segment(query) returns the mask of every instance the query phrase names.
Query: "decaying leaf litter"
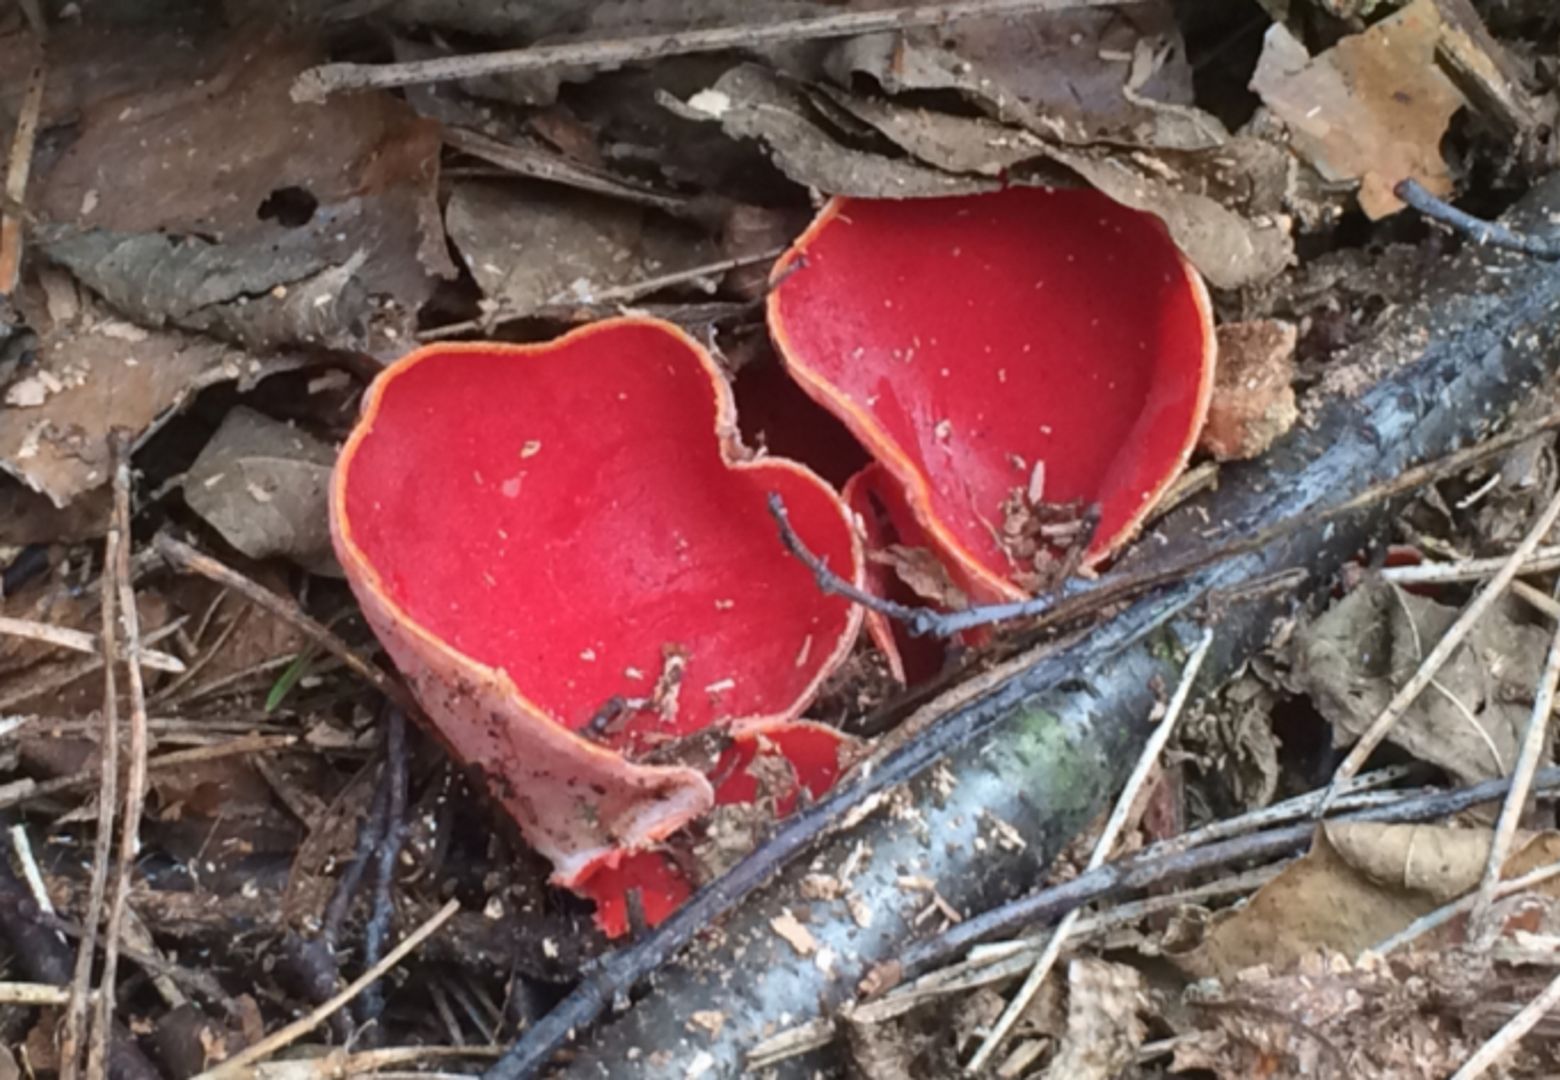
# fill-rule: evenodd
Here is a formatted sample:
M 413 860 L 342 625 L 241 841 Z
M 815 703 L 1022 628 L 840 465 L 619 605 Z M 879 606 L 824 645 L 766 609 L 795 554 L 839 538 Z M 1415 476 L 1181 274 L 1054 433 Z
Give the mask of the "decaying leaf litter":
M 577 1074 L 734 1075 L 743 1068 L 943 1077 L 971 1064 L 1010 1077 L 1202 1070 L 1204 1075 L 1538 1075 L 1554 1067 L 1541 1012 L 1553 952 L 1547 720 L 1555 676 L 1553 395 L 1547 385 L 1493 394 L 1479 411 L 1533 433 L 1484 460 L 1422 476 L 1390 503 L 1366 496 L 1363 540 L 1240 595 L 1199 598 L 1218 672 L 1168 709 L 1184 653 L 1167 638 L 1160 671 L 1120 666 L 1142 706 L 1121 760 L 1139 758 L 1144 720 L 1180 715 L 1169 749 L 1143 767 L 1101 845 L 1099 821 L 1126 768 L 1099 769 L 1067 817 L 1009 820 L 992 797 L 964 854 L 885 876 L 873 869 L 876 815 L 907 831 L 976 780 L 957 753 L 920 783 L 840 806 L 846 823 L 769 889 L 715 915 L 679 965 L 729 964 L 728 986 L 767 948 L 830 988 L 811 1016 L 688 992 L 675 974 L 634 987 L 663 937 L 643 927 L 617 970 L 584 902 L 561 892 L 472 776 L 400 713 L 407 701 L 333 569 L 324 512 L 329 469 L 369 377 L 421 340 L 536 341 L 625 310 L 669 319 L 709 346 L 737 384 L 773 368 L 757 277 L 804 227 L 819 199 L 974 195 L 1010 184 L 1085 184 L 1158 218 L 1213 292 L 1222 353 L 1250 371 L 1221 370 L 1207 455 L 1168 497 L 1190 500 L 1101 573 L 1102 584 L 1234 552 L 1216 489 L 1255 489 L 1336 406 L 1436 362 L 1447 327 L 1415 318 L 1427 287 L 1478 244 L 1400 207 L 1402 179 L 1491 217 L 1550 172 L 1560 25 L 1546 6 L 1462 2 L 1084 6 L 951 3 L 938 10 L 794 3 L 758 25 L 748 4 L 526 5 L 478 13 L 434 1 L 290 13 L 170 10 L 148 20 L 93 3 L 0 16 L 0 132 L 9 151 L 0 245 L 4 587 L 0 645 L 9 855 L 0 915 L 9 955 L 5 1050 L 16 1067 L 65 1075 L 245 1075 L 284 1050 L 321 1076 L 413 1069 L 476 1075 L 528 1030 L 533 1041 L 493 1070 L 511 1076 L 552 1037 L 544 1015 L 573 985 L 640 1006 L 577 1032 L 554 1063 Z M 865 638 L 807 714 L 900 751 L 946 738 L 947 718 L 1040 665 L 1030 649 L 1107 632 L 1129 591 L 1041 632 L 1022 620 L 950 651 L 944 673 L 909 691 L 894 687 Z M 1513 255 L 1464 291 L 1491 294 L 1522 277 L 1534 315 L 1455 309 L 1512 331 L 1530 375 L 1554 370 L 1542 264 Z M 1097 880 L 1128 855 L 1136 886 L 1034 911 L 1040 924 L 1002 922 L 1002 901 Z M 385 89 L 307 97 L 298 78 L 320 62 L 399 63 Z M 1308 826 L 1348 746 L 1394 716 L 1364 774 L 1330 791 L 1332 811 L 1405 817 Z M 901 942 L 928 963 L 896 973 L 837 942 L 836 922 Z M 435 80 L 420 63 L 516 45 L 520 65 Z M 1450 814 L 1420 789 L 1495 782 L 1484 802 Z M 986 913 L 1006 940 L 937 944 Z M 777 831 L 768 816 L 728 820 L 742 845 Z M 1239 607 L 1261 603 L 1277 614 L 1248 642 Z M 1479 444 L 1492 430 L 1469 415 L 1450 441 Z M 1014 730 L 986 726 L 991 755 L 1015 749 Z M 676 1018 L 650 1038 L 633 1021 L 650 1012 Z M 1506 776 L 1538 796 L 1500 807 Z M 743 433 L 780 453 L 782 427 Z

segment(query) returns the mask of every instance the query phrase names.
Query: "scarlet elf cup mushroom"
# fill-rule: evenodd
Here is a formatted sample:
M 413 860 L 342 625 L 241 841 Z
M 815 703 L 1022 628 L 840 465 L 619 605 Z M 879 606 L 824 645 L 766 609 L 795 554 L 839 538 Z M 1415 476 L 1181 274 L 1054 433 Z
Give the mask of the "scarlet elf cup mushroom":
M 768 306 L 770 330 L 787 368 L 813 398 L 840 418 L 904 489 L 905 499 L 958 581 L 973 584 L 976 599 L 1020 598 L 1042 585 L 1058 506 L 1098 507 L 1098 519 L 1083 562 L 1102 560 L 1127 541 L 1186 463 L 1207 410 L 1214 375 L 1215 341 L 1207 292 L 1158 219 L 1088 190 L 1011 188 L 977 196 L 899 201 L 835 198 L 776 266 Z
M 778 544 L 765 497 L 779 491 L 801 536 L 850 579 L 862 577 L 860 543 L 837 493 L 805 467 L 779 458 L 750 459 L 738 442 L 730 388 L 708 354 L 675 326 L 651 319 L 613 319 L 540 345 L 446 344 L 421 348 L 380 373 L 340 457 L 331 490 L 331 522 L 337 553 L 369 621 L 442 736 L 461 759 L 478 767 L 531 844 L 553 861 L 556 883 L 605 899 L 612 890 L 589 885 L 637 866 L 627 883 L 670 895 L 675 871 L 643 861 L 645 851 L 712 807 L 718 785 L 726 802 L 744 794 L 725 777 L 707 775 L 724 761 L 801 746 L 794 773 L 802 787 L 821 782 L 818 738 L 839 745 L 836 733 L 798 720 L 826 677 L 850 651 L 861 622 L 858 608 L 817 590 L 809 572 Z M 699 740 L 706 731 L 737 739 Z
M 732 392 L 707 353 L 674 326 L 651 319 L 610 319 L 541 345 L 452 344 L 426 347 L 392 365 L 376 381 L 336 469 L 330 501 L 336 551 L 370 622 L 444 738 L 462 760 L 478 765 L 529 841 L 555 864 L 555 881 L 595 899 L 604 929 L 624 930 L 631 889 L 651 923 L 667 915 L 690 890 L 689 875 L 655 846 L 716 805 L 751 803 L 774 815 L 788 812 L 803 791 L 819 795 L 842 771 L 843 737 L 799 717 L 855 642 L 861 610 L 822 591 L 776 539 L 765 497 L 779 493 L 802 542 L 859 587 L 865 579 L 860 537 L 840 496 L 808 469 L 784 458 L 752 458 L 737 439 Z M 931 546 L 946 564 L 942 600 L 1021 597 L 1042 579 L 1058 504 L 1090 505 L 1099 515 L 1083 561 L 1102 560 L 1126 541 L 1186 463 L 1209 403 L 1215 348 L 1207 293 L 1158 220 L 1088 191 L 1012 189 L 985 196 L 898 202 L 834 199 L 778 265 L 768 310 L 771 331 L 789 373 L 877 458 L 851 485 L 860 509 L 882 509 L 878 540 Z M 874 634 L 893 659 L 893 633 L 881 624 Z

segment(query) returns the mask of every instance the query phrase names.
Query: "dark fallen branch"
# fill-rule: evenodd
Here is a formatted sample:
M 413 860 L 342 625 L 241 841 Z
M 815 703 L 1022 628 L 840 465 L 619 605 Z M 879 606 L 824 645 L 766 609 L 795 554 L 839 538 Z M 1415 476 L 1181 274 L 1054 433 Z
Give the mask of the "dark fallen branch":
M 932 881 L 943 901 L 963 913 L 979 911 L 1029 890 L 1055 853 L 1104 803 L 1145 732 L 1157 680 L 1174 681 L 1165 646 L 1190 639 L 1183 614 L 1204 595 L 1234 595 L 1278 571 L 1306 567 L 1306 590 L 1325 590 L 1334 569 L 1369 546 L 1390 503 L 1378 502 L 1323 524 L 1316 512 L 1344 505 L 1477 438 L 1560 366 L 1560 269 L 1479 248 L 1468 252 L 1367 346 L 1371 356 L 1401 356 L 1403 364 L 1362 398 L 1333 403 L 1308 430 L 1297 431 L 1260 461 L 1227 469 L 1218 492 L 1174 514 L 1126 558 L 1121 572 L 1163 584 L 1076 642 L 1006 666 L 934 702 L 920 718 L 924 731 L 779 828 L 771 840 L 641 941 L 610 955 L 489 1074 L 498 1078 L 533 1075 L 610 1006 L 722 919 L 686 962 L 658 972 L 654 990 L 635 1007 L 583 1039 L 566 1075 L 680 1077 L 696 1054 L 711 1059 L 706 1076 L 741 1075 L 744 1051 L 774 1029 L 810 1018 L 846 999 L 864 971 L 904 951 L 930 898 L 901 886 L 906 874 Z M 1203 683 L 1214 684 L 1266 643 L 1274 620 L 1291 617 L 1305 596 L 1268 591 L 1225 611 Z M 797 903 L 800 879 L 808 873 L 839 874 L 844 893 L 857 901 L 811 902 L 807 927 L 830 961 L 800 957 L 771 931 L 770 920 Z M 1163 569 L 1210 551 L 1209 527 L 1222 537 L 1250 537 L 1309 513 L 1312 520 L 1255 550 L 1226 557 L 1193 573 Z M 894 815 L 866 813 L 879 797 L 943 760 L 952 783 L 918 779 L 896 797 Z M 1560 203 L 1560 180 L 1530 195 L 1525 213 L 1538 221 Z M 847 823 L 849 833 L 761 890 L 778 869 Z M 724 1021 L 716 1033 L 688 1030 L 688 1018 L 700 1009 L 718 1012 Z M 1100 603 L 1098 588 L 1076 602 Z
M 1080 875 L 1067 882 L 1008 902 L 971 917 L 941 933 L 913 943 L 868 976 L 878 993 L 963 953 L 968 947 L 991 938 L 1037 930 L 1080 906 L 1250 861 L 1264 861 L 1300 852 L 1309 845 L 1318 825 L 1307 820 L 1184 850 L 1165 850 L 1174 844 L 1158 845 Z M 1510 781 L 1503 777 L 1459 790 L 1410 795 L 1395 803 L 1339 815 L 1338 821 L 1395 824 L 1437 820 L 1504 797 Z M 1541 802 L 1560 798 L 1560 767 L 1550 767 L 1535 776 L 1533 793 Z
M 1516 232 L 1500 224 L 1482 219 L 1461 210 L 1432 194 L 1416 180 L 1406 179 L 1395 186 L 1394 192 L 1402 201 L 1426 217 L 1442 224 L 1482 245 L 1516 252 L 1549 261 L 1560 260 L 1560 239 Z
M 407 798 L 408 772 L 405 729 L 407 715 L 398 707 L 390 703 L 385 710 L 385 764 L 382 785 L 387 792 L 384 836 L 375 854 L 371 912 L 365 925 L 362 965 L 365 969 L 373 967 L 381 958 L 393 915 L 393 898 L 394 874 L 406 833 L 405 816 Z M 366 1025 L 377 1019 L 385 1006 L 382 985 L 375 983 L 366 988 L 356 1004 L 356 1015 L 360 1025 Z

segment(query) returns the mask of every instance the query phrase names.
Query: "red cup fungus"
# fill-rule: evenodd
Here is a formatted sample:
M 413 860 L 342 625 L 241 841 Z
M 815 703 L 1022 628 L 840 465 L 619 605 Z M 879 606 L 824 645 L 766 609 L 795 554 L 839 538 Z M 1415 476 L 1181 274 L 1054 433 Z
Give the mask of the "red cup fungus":
M 800 537 L 846 579 L 862 581 L 862 555 L 848 512 L 834 491 L 807 468 L 781 458 L 752 459 L 737 439 L 731 390 L 707 352 L 677 328 L 655 319 L 604 320 L 542 345 L 440 344 L 419 349 L 381 372 L 341 453 L 331 487 L 331 525 L 338 557 L 369 621 L 439 732 L 460 759 L 479 767 L 530 843 L 553 861 L 556 883 L 603 899 L 617 867 L 633 866 L 646 893 L 681 898 L 672 867 L 663 881 L 652 847 L 723 799 L 742 801 L 719 770 L 739 755 L 779 745 L 803 788 L 837 773 L 842 737 L 797 719 L 855 641 L 862 614 L 854 605 L 820 592 L 806 568 L 783 550 L 765 502 L 769 491 L 781 494 Z
M 810 798 L 822 797 L 858 754 L 856 741 L 825 725 L 795 721 L 736 736 L 728 745 L 709 776 L 715 787 L 715 818 L 719 818 L 723 807 L 738 811 L 738 820 L 760 830 L 795 809 L 803 794 Z M 608 936 L 617 937 L 631 929 L 628 907 L 628 895 L 636 893 L 646 925 L 657 925 L 693 893 L 692 879 L 715 877 L 733 858 L 744 854 L 760 837 L 729 821 L 712 821 L 701 839 L 663 849 L 627 853 L 615 866 L 601 868 L 582 884 L 581 892 L 596 902 L 596 921 Z
M 1090 190 L 1013 188 L 989 194 L 904 201 L 834 198 L 776 266 L 768 306 L 770 330 L 787 368 L 814 399 L 836 414 L 903 487 L 907 501 L 944 558 L 980 589 L 972 599 L 1019 598 L 1042 586 L 1046 559 L 1055 565 L 1059 515 L 1096 505 L 1100 517 L 1082 562 L 1097 563 L 1128 540 L 1191 454 L 1210 399 L 1216 348 L 1207 290 L 1158 220 Z

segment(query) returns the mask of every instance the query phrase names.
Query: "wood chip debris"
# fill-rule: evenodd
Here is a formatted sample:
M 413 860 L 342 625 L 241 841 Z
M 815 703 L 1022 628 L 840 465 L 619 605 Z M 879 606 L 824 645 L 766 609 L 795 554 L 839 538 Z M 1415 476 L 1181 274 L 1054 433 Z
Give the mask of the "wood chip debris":
M 775 933 L 787 942 L 800 956 L 808 957 L 818 950 L 818 944 L 812 934 L 787 907 L 782 914 L 771 919 L 771 926 Z

